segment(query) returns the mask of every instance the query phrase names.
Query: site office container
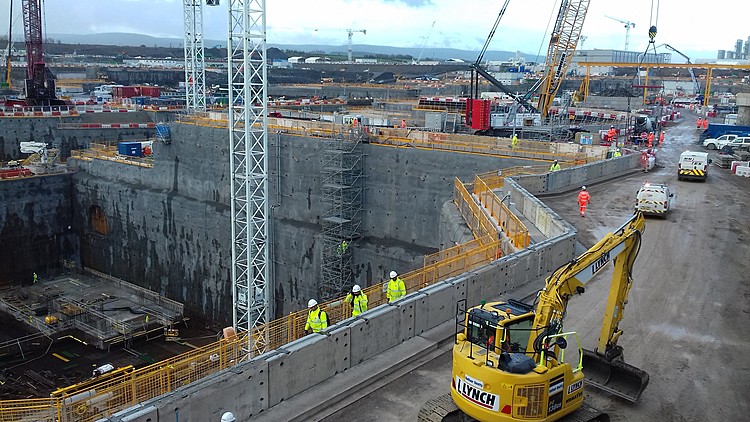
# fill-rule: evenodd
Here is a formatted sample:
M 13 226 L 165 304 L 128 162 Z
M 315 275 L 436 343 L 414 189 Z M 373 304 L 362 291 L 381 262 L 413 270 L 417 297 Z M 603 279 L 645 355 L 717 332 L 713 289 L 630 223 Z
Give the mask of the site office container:
M 127 156 L 140 157 L 143 155 L 141 142 L 119 142 L 118 145 L 118 154 Z
M 143 96 L 146 97 L 160 97 L 161 94 L 160 87 L 152 86 L 116 86 L 112 88 L 112 94 L 113 98 L 130 98 Z
M 153 97 L 160 97 L 161 95 L 160 87 L 154 86 L 139 86 L 140 91 L 140 95 L 142 96 Z
M 135 86 L 116 86 L 112 88 L 112 94 L 113 98 L 131 98 L 139 95 Z

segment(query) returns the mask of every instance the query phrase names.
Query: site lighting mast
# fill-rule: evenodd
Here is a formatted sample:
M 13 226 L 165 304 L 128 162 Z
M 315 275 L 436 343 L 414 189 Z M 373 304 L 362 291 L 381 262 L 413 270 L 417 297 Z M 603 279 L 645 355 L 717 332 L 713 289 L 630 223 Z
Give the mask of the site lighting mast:
M 623 24 L 626 31 L 625 39 L 625 43 L 624 50 L 628 52 L 629 42 L 629 33 L 630 29 L 635 27 L 635 23 L 625 20 L 605 15 L 605 17 L 614 20 Z
M 228 68 L 229 110 L 230 176 L 232 227 L 232 262 L 233 326 L 239 335 L 249 335 L 244 346 L 249 356 L 265 352 L 269 348 L 267 324 L 271 319 L 271 294 L 273 290 L 269 278 L 269 266 L 268 234 L 269 230 L 267 132 L 267 57 L 265 0 L 229 0 Z
M 354 33 L 360 32 L 366 35 L 366 30 L 362 29 L 347 29 L 348 39 L 348 63 L 352 63 L 352 38 Z

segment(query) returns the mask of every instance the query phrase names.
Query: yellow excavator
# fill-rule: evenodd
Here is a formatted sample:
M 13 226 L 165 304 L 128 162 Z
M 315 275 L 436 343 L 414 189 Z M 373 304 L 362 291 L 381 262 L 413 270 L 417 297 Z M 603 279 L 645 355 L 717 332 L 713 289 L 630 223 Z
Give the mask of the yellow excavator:
M 455 344 L 453 348 L 452 380 L 450 394 L 431 400 L 419 412 L 419 421 L 556 421 L 561 419 L 575 421 L 609 421 L 608 416 L 584 404 L 584 385 L 590 385 L 633 402 L 637 401 L 649 383 L 648 373 L 623 362 L 623 348 L 616 344 L 623 331 L 619 328 L 633 281 L 632 269 L 640 247 L 644 221 L 642 214 L 637 213 L 618 229 L 606 236 L 579 257 L 557 269 L 547 278 L 545 287 L 538 293 L 535 306 L 514 300 L 488 303 L 466 310 L 465 300 L 457 305 Z M 584 293 L 586 284 L 613 260 L 615 264 L 597 348 L 593 351 L 581 349 L 577 333 L 562 329 L 568 302 L 574 295 Z M 574 340 L 579 345 L 575 351 L 568 345 Z

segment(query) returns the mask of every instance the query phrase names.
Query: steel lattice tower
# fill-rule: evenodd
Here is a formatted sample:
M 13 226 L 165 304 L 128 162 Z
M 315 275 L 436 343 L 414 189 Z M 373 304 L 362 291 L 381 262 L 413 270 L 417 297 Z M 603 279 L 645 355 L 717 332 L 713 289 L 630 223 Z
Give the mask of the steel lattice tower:
M 183 0 L 184 20 L 185 27 L 184 40 L 184 60 L 186 95 L 186 105 L 188 113 L 193 113 L 196 111 L 205 111 L 206 107 L 205 72 L 204 46 L 203 39 L 203 9 L 202 0 Z
M 232 247 L 233 325 L 239 334 L 252 334 L 246 346 L 250 354 L 261 353 L 267 350 L 268 335 L 265 325 L 271 318 L 271 287 L 268 282 L 268 208 L 267 109 L 267 68 L 265 0 L 230 0 L 229 12 L 228 60 L 229 80 L 229 127 L 231 183 Z

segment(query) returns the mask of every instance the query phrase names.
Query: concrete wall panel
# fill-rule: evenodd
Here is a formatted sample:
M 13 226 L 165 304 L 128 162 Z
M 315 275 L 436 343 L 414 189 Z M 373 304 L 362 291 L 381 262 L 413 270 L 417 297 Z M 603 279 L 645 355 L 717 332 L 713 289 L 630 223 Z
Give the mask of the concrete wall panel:
M 419 300 L 419 308 L 415 318 L 415 329 L 416 336 L 435 327 L 443 322 L 451 319 L 455 314 L 455 308 L 457 300 L 455 298 L 456 290 L 452 284 L 448 283 L 438 283 L 420 290 L 425 296 L 421 296 Z
M 467 301 L 471 303 L 477 303 L 499 295 L 502 289 L 501 286 L 506 278 L 505 274 L 508 263 L 504 262 L 496 261 L 491 264 L 477 269 L 471 272 L 467 285 Z
M 429 304 L 425 304 L 423 300 L 427 295 L 423 293 L 416 293 L 398 302 L 395 306 L 400 314 L 399 331 L 399 338 L 401 343 L 415 336 L 415 325 L 416 315 L 424 308 L 429 307 Z
M 338 366 L 335 361 L 336 353 L 331 351 L 334 345 L 330 337 L 320 334 L 312 334 L 289 344 L 280 350 L 286 353 L 273 356 L 268 359 L 269 385 L 269 405 L 272 406 L 334 375 Z
M 221 372 L 211 377 L 181 388 L 170 394 L 143 403 L 113 415 L 105 421 L 132 422 L 155 422 L 160 420 L 177 421 L 182 415 L 182 420 L 211 421 L 218 421 L 224 412 L 230 410 L 237 414 L 253 416 L 269 408 L 268 392 L 269 382 L 266 358 L 257 358 L 251 361 Z
M 397 306 L 386 305 L 374 309 L 364 314 L 350 325 L 351 344 L 350 348 L 351 352 L 351 365 L 356 365 L 400 343 L 401 342 L 399 325 L 401 318 L 401 313 Z

